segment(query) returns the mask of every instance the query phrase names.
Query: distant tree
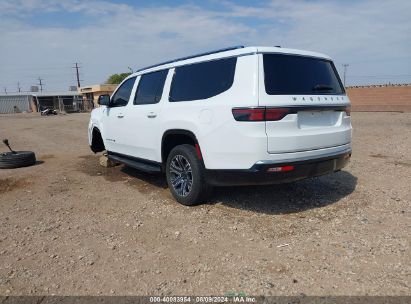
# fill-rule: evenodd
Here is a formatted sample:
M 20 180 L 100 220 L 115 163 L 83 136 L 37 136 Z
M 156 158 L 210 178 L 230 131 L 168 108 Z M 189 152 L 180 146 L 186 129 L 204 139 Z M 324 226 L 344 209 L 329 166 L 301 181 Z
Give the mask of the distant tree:
M 121 73 L 119 74 L 114 74 L 110 76 L 109 77 L 106 82 L 108 84 L 118 84 L 122 82 L 125 78 L 131 74 L 132 73 Z

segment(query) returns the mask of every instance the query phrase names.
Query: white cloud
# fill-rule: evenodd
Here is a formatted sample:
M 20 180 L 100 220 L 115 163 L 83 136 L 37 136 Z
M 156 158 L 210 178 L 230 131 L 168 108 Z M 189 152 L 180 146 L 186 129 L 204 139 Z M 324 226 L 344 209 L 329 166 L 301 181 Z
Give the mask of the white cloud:
M 98 0 L 90 1 L 63 0 L 59 1 L 36 0 L 14 1 L 0 1 L 0 86 L 13 86 L 19 79 L 26 88 L 35 82 L 35 77 L 42 76 L 48 89 L 65 89 L 74 82 L 74 73 L 70 67 L 75 60 L 82 63 L 83 78 L 87 84 L 104 81 L 110 73 L 126 71 L 128 66 L 139 67 L 200 51 L 237 44 L 256 45 L 278 45 L 313 50 L 330 54 L 339 65 L 344 62 L 351 63 L 349 70 L 352 75 L 411 74 L 411 22 L 409 17 L 411 1 L 395 1 L 369 0 L 357 2 L 338 1 L 273 1 L 260 7 L 240 6 L 227 1 L 221 10 L 204 9 L 196 5 L 149 7 L 137 7 Z M 31 26 L 27 19 L 34 13 L 63 12 L 79 13 L 85 24 L 77 27 Z

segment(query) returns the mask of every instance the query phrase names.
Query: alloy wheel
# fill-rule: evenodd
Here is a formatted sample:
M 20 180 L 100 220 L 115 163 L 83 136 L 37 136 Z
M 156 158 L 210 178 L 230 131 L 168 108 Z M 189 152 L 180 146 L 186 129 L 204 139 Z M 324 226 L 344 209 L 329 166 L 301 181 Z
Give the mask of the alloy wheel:
M 170 179 L 172 186 L 177 194 L 184 197 L 188 195 L 192 189 L 193 181 L 192 169 L 190 164 L 188 160 L 184 156 L 180 155 L 175 155 L 171 161 L 169 171 L 170 169 Z

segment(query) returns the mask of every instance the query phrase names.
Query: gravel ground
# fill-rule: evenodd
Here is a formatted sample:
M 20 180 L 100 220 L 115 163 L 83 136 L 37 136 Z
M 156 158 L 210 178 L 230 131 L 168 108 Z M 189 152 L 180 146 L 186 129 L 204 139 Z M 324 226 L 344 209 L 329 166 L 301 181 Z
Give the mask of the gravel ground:
M 410 257 L 411 137 L 411 113 L 353 113 L 354 149 L 351 164 L 341 172 L 309 180 L 282 185 L 220 188 L 216 190 L 209 204 L 195 207 L 184 207 L 173 200 L 162 176 L 150 176 L 122 166 L 107 169 L 99 166 L 98 155 L 93 155 L 88 147 L 86 130 L 89 114 L 76 114 L 42 118 L 37 114 L 0 115 L 0 138 L 8 137 L 16 150 L 34 150 L 40 162 L 32 167 L 0 171 L 0 295 L 207 295 L 221 295 L 231 292 L 260 295 L 410 295 L 411 261 Z

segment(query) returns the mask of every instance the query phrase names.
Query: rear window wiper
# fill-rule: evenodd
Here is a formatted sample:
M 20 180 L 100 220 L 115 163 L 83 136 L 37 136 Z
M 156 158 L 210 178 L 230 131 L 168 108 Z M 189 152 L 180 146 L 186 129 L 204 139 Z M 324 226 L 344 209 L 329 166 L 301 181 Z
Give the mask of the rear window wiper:
M 327 91 L 334 90 L 334 88 L 330 86 L 321 84 L 319 84 L 315 85 L 312 89 L 314 91 Z

